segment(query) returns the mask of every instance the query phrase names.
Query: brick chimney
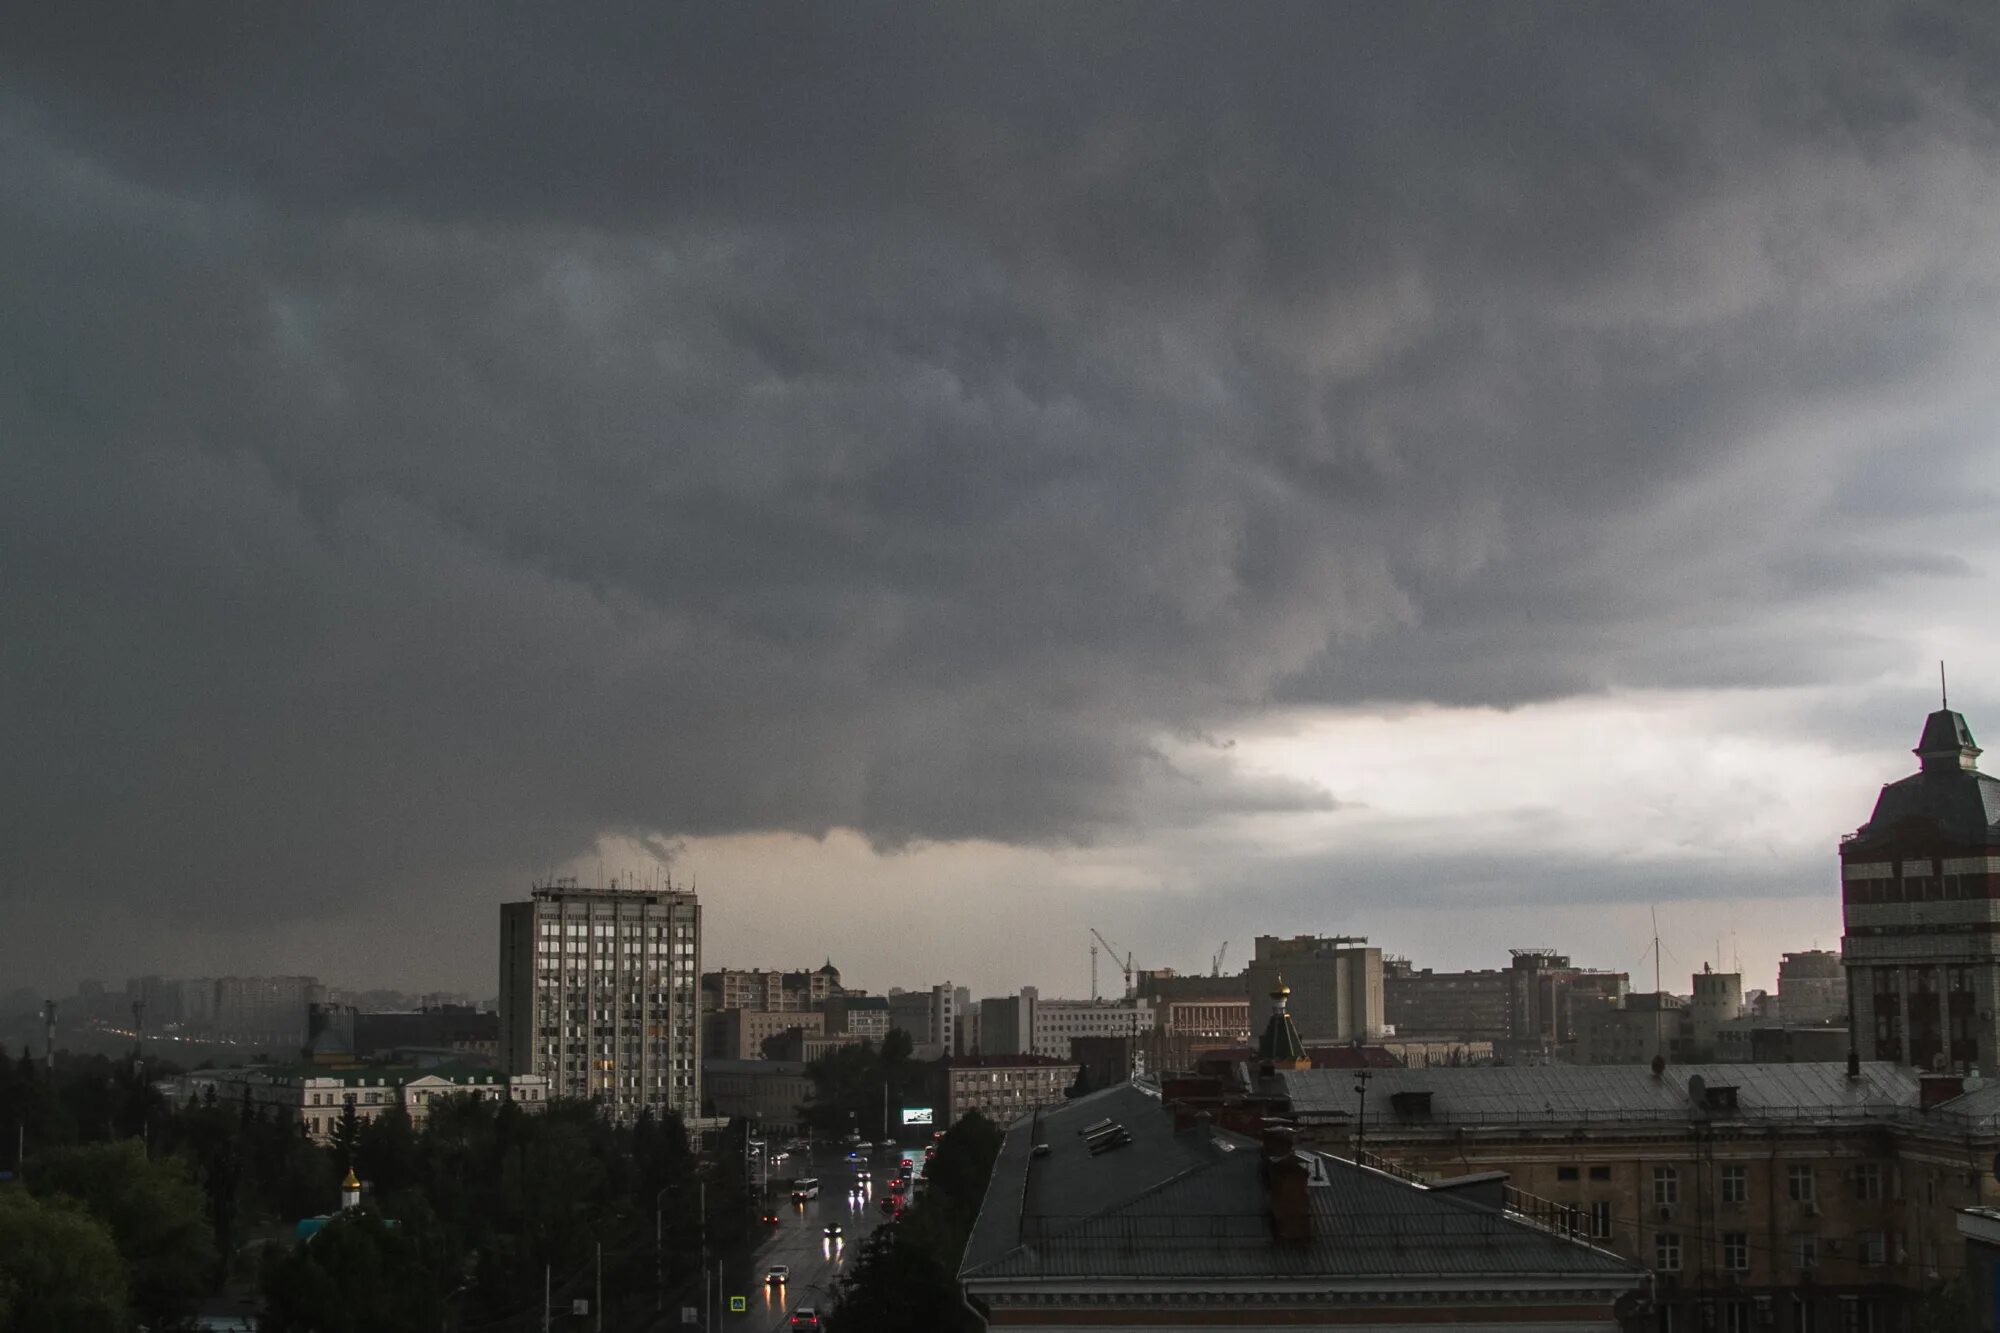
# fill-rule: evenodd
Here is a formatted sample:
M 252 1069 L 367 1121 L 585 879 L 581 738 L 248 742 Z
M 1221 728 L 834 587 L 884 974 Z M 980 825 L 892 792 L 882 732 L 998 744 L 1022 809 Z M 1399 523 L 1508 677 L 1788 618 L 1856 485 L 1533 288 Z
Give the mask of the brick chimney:
M 1920 1078 L 1920 1109 L 1927 1111 L 1944 1102 L 1959 1096 L 1965 1091 L 1964 1080 L 1961 1076 L 1945 1074 L 1922 1074 Z
M 1274 1237 L 1281 1243 L 1302 1243 L 1310 1240 L 1312 1231 L 1308 1194 L 1309 1168 L 1297 1158 L 1294 1129 L 1286 1123 L 1266 1120 L 1262 1135 L 1262 1170 L 1268 1198 Z

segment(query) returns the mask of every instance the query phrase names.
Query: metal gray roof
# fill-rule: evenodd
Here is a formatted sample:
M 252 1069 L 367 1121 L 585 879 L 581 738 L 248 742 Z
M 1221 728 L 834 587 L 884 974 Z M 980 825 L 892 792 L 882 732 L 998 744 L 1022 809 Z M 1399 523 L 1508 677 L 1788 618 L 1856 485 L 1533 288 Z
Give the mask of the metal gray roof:
M 1708 1087 L 1729 1086 L 1737 1088 L 1734 1121 L 1858 1119 L 1910 1111 L 1918 1104 L 1917 1073 L 1889 1062 L 1864 1062 L 1857 1080 L 1848 1081 L 1845 1063 L 1729 1064 L 1669 1066 L 1657 1079 L 1647 1066 L 1490 1066 L 1373 1070 L 1365 1096 L 1368 1125 L 1517 1125 L 1543 1120 L 1555 1123 L 1686 1120 L 1690 1112 L 1688 1081 L 1698 1075 Z M 1355 1116 L 1358 1108 L 1353 1070 L 1310 1070 L 1279 1073 L 1295 1114 L 1305 1120 Z M 1398 1113 L 1393 1098 L 1398 1092 L 1429 1092 L 1429 1113 Z
M 1323 1280 L 1338 1284 L 1414 1276 L 1475 1278 L 1543 1276 L 1568 1282 L 1601 1280 L 1612 1290 L 1635 1286 L 1644 1274 L 1639 1265 L 1461 1198 L 1435 1192 L 1337 1158 L 1322 1157 L 1329 1185 L 1307 1189 L 1313 1238 L 1299 1245 L 1273 1239 L 1258 1144 L 1237 1135 L 1199 1128 L 1176 1134 L 1157 1098 L 1125 1085 L 1065 1106 L 1035 1125 L 1025 1122 L 1009 1132 L 963 1262 L 961 1277 L 970 1283 L 1025 1279 Z M 1120 1120 L 1133 1133 L 1133 1143 L 1093 1157 L 1076 1131 L 1105 1118 Z M 1046 1156 L 1031 1156 L 1035 1141 L 1049 1144 Z

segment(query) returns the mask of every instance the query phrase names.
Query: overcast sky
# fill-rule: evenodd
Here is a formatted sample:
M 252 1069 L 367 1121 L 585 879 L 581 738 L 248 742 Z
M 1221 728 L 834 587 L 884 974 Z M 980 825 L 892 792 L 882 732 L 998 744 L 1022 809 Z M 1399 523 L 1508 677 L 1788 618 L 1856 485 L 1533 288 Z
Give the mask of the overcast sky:
M 2000 23 L 1992 6 L 645 5 L 630 8 L 32 4 L 0 25 L 0 989 L 137 973 L 311 971 L 332 982 L 496 992 L 497 906 L 549 872 L 697 881 L 711 966 L 840 964 L 854 983 L 1087 991 L 1091 924 L 1148 963 L 1203 969 L 1224 940 L 1239 963 L 1257 932 L 1347 931 L 1433 966 L 1499 966 L 1521 944 L 1639 971 L 1657 903 L 1670 979 L 1719 956 L 1768 987 L 1781 949 L 1838 946 L 1834 848 L 1910 759 L 1943 657 L 1975 733 L 2000 735 Z

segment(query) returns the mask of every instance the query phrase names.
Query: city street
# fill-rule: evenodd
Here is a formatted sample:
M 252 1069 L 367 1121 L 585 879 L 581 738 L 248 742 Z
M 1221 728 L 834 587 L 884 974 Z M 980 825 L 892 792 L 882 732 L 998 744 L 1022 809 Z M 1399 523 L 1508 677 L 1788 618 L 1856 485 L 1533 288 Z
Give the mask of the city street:
M 864 1239 L 886 1220 L 878 1206 L 901 1157 L 919 1154 L 921 1150 L 876 1149 L 859 1162 L 847 1161 L 844 1149 L 820 1149 L 809 1165 L 789 1155 L 772 1167 L 773 1184 L 810 1174 L 820 1179 L 819 1197 L 801 1204 L 779 1199 L 779 1222 L 755 1250 L 746 1271 L 725 1270 L 720 1330 L 730 1333 L 761 1333 L 786 1328 L 792 1310 L 809 1305 L 824 1313 L 831 1304 L 833 1287 Z M 782 1288 L 765 1284 L 765 1273 L 772 1264 L 788 1265 L 791 1276 Z M 865 1164 L 875 1177 L 860 1195 L 850 1194 L 857 1168 Z M 728 1296 L 745 1296 L 749 1309 L 743 1314 L 728 1314 Z M 845 1233 L 837 1242 L 825 1239 L 822 1228 L 837 1221 Z

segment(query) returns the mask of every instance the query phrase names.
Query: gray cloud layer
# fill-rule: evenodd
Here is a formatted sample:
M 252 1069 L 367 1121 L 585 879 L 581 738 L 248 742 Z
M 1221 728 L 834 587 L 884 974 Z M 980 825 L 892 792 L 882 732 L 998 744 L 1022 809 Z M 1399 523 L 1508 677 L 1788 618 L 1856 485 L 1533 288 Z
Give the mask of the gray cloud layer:
M 881 843 L 974 837 L 1041 843 L 1249 809 L 1323 809 L 1330 793 L 1235 775 L 1228 757 L 1171 772 L 1154 744 L 1271 706 L 1404 699 L 1510 703 L 1620 685 L 1708 686 L 1836 679 L 1901 659 L 1832 609 L 1855 591 L 1964 580 L 1972 568 L 1922 528 L 1942 494 L 1980 520 L 2000 254 L 2000 30 L 1989 7 L 1553 11 L 1545 7 L 663 7 L 575 10 L 66 6 L 15 10 L 0 41 L 0 292 L 11 344 L 0 364 L 0 800 L 11 825 L 1 894 L 58 881 L 179 915 L 243 921 L 423 892 L 451 867 L 502 875 L 567 857 L 598 834 L 856 827 Z

